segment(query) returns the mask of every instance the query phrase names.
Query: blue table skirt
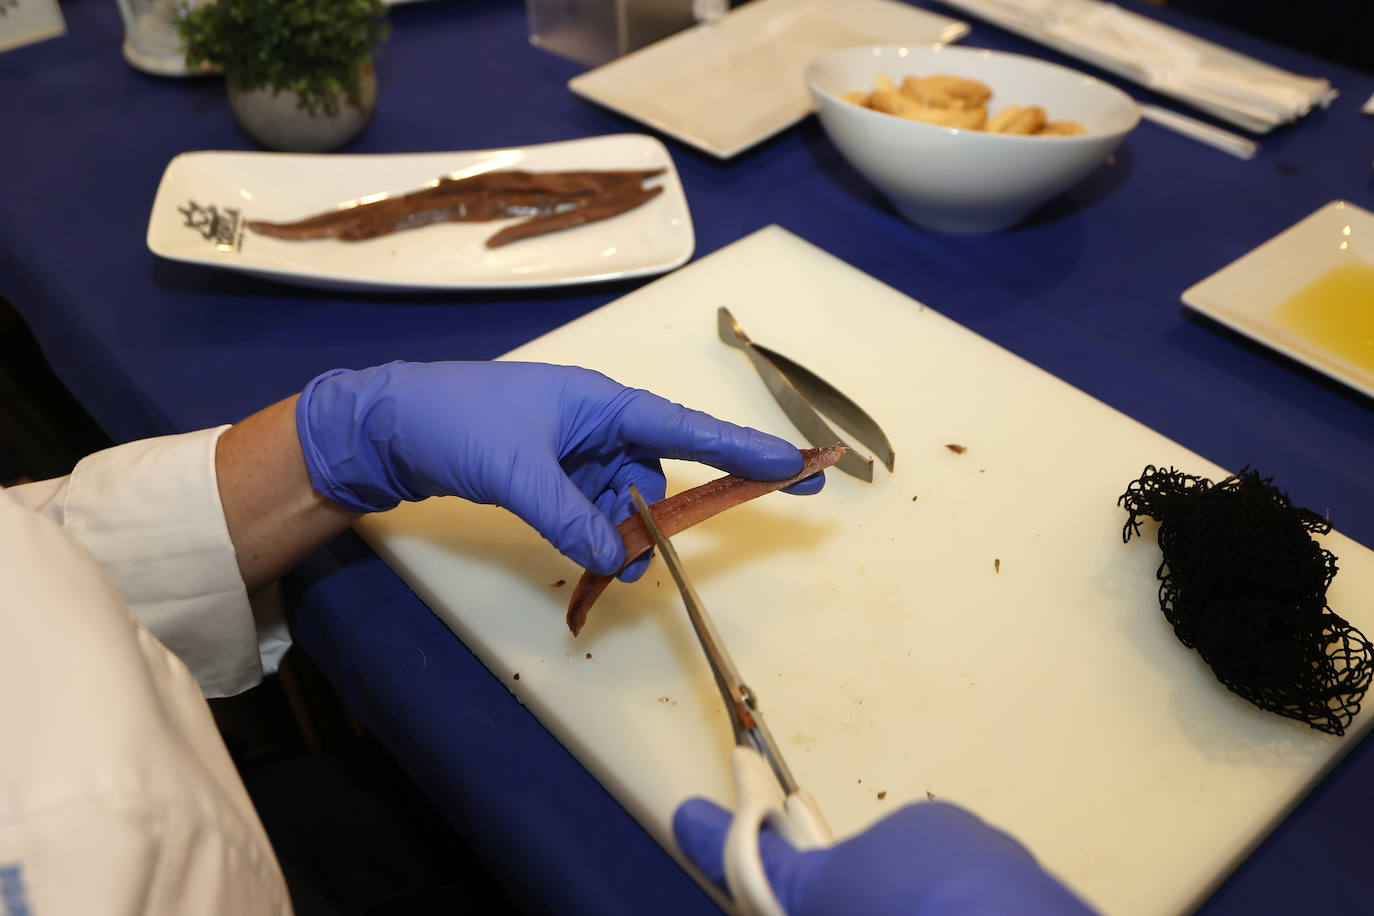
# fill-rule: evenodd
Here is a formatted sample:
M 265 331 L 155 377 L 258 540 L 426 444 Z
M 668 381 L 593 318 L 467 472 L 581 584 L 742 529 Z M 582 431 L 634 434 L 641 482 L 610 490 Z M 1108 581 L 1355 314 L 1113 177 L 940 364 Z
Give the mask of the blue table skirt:
M 1142 4 L 1127 4 L 1297 72 L 1330 77 L 1343 94 L 1334 106 L 1265 137 L 1255 161 L 1240 161 L 1148 124 L 1140 125 L 1110 163 L 1011 232 L 979 238 L 943 237 L 910 227 L 841 159 L 812 118 L 727 163 L 669 141 L 693 212 L 699 257 L 775 222 L 1227 468 L 1253 465 L 1360 542 L 1374 547 L 1374 418 L 1370 400 L 1180 308 L 1180 291 L 1334 198 L 1374 207 L 1374 119 L 1358 113 L 1374 78 Z M 491 359 L 625 293 L 645 281 L 531 292 L 395 295 L 327 293 L 157 260 L 143 243 L 153 192 L 170 158 L 189 149 L 256 149 L 233 123 L 219 79 L 168 80 L 135 72 L 121 58 L 122 27 L 111 0 L 67 0 L 67 36 L 0 55 L 0 169 L 0 293 L 25 316 L 59 375 L 114 439 L 122 440 L 230 422 L 295 391 L 320 370 L 388 360 Z M 532 912 L 697 914 L 715 911 L 709 900 L 359 539 L 350 534 L 311 558 L 287 583 L 294 635 L 460 832 L 475 840 Z M 514 0 L 448 0 L 392 8 L 393 35 L 377 60 L 381 96 L 375 121 L 345 153 L 417 152 L 515 146 L 646 128 L 576 98 L 564 85 L 583 68 L 527 45 L 523 6 Z M 1369 910 L 1374 840 L 1362 824 L 1374 807 L 1374 752 L 1365 741 L 1308 797 L 1202 909 L 1205 914 Z M 1017 51 L 1091 69 L 976 21 L 964 44 Z M 1161 99 L 1100 73 L 1148 102 Z

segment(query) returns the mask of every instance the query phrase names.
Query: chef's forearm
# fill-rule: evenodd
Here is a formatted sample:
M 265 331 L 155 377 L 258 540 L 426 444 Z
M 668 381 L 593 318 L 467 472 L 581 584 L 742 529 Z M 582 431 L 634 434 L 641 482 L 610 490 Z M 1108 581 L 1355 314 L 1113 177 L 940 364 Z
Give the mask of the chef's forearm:
M 280 576 L 315 549 L 346 529 L 358 516 L 338 507 L 313 489 L 296 430 L 294 395 L 250 416 L 225 432 L 219 441 L 216 453 L 218 484 L 229 533 L 235 549 L 239 570 L 250 592 Z

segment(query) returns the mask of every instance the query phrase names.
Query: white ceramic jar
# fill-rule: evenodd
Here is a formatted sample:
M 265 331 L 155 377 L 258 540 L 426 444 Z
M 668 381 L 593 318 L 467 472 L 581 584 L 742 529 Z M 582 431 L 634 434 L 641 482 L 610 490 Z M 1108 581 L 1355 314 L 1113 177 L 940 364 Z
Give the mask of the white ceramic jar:
M 294 91 L 267 87 L 246 91 L 238 91 L 231 85 L 228 90 L 230 106 L 239 125 L 262 144 L 274 150 L 297 152 L 326 152 L 342 146 L 360 134 L 371 120 L 378 92 L 375 69 L 369 61 L 360 70 L 362 93 L 357 99 L 341 98 L 336 113 L 331 115 L 317 108 L 313 113 L 301 106 L 299 97 Z

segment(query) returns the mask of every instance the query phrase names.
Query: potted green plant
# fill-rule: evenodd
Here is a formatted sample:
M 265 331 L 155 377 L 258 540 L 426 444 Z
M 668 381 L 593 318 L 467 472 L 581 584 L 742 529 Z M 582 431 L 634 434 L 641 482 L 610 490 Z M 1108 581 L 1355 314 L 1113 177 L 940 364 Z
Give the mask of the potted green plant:
M 376 76 L 371 57 L 389 32 L 383 0 L 214 0 L 187 8 L 177 24 L 190 70 L 209 64 L 221 67 L 226 79 L 230 104 L 237 121 L 248 133 L 270 148 L 297 151 L 325 151 L 346 143 L 363 130 L 371 118 L 376 98 Z

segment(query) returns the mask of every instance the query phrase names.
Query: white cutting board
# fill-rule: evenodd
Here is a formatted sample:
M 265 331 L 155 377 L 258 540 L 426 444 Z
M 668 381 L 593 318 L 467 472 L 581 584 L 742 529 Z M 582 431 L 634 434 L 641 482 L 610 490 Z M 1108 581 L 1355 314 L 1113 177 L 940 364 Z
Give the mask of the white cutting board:
M 847 835 L 926 793 L 970 807 L 1020 837 L 1052 871 L 1108 914 L 1174 914 L 1195 907 L 1368 727 L 1369 713 L 1342 739 L 1256 709 L 1222 688 L 1196 654 L 1179 643 L 1157 607 L 1155 528 L 1124 546 L 1117 498 L 1150 462 L 1220 479 L 1226 471 L 780 228 L 770 226 L 510 353 L 507 358 L 583 365 L 697 408 L 799 440 L 743 354 L 718 341 L 715 309 L 727 304 L 752 338 L 802 363 L 844 390 L 881 423 L 896 449 L 896 473 L 877 467 L 872 485 L 832 471 L 816 497 L 769 495 L 675 537 L 679 551 L 801 784 L 809 787 L 838 836 Z M 690 794 L 731 802 L 730 728 L 672 581 L 657 561 L 639 584 L 612 584 L 575 640 L 562 621 L 578 568 L 504 511 L 446 498 L 402 507 L 359 523 L 363 536 L 538 718 L 672 854 L 671 811 Z M 1374 554 L 1335 532 L 1323 540 L 1340 559 L 1330 604 L 1368 634 L 1374 632 Z M 719 475 L 701 466 L 667 461 L 670 494 Z

